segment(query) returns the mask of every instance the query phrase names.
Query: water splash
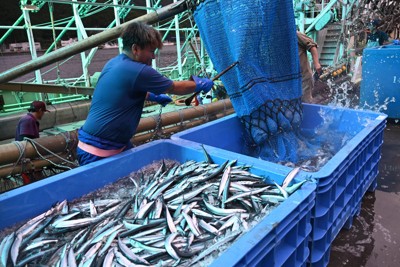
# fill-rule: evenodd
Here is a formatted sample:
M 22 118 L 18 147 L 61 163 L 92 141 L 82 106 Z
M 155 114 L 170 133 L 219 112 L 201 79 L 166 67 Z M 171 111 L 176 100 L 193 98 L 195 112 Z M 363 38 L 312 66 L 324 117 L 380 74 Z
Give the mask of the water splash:
M 378 90 L 375 90 L 373 91 L 375 103 L 376 104 L 370 105 L 366 102 L 363 103 L 362 109 L 373 110 L 371 111 L 381 112 L 385 111 L 389 107 L 387 107 L 389 103 L 396 102 L 395 97 L 391 97 L 391 98 L 388 97 L 383 100 L 383 104 L 378 104 L 379 100 L 379 94 Z
M 327 79 L 327 84 L 329 91 L 330 99 L 327 105 L 335 107 L 351 108 L 355 109 L 359 109 L 358 102 L 359 104 L 359 94 L 357 89 L 353 85 L 350 81 L 345 80 L 345 81 L 338 82 L 331 79 Z
M 327 105 L 334 107 L 352 108 L 358 110 L 364 110 L 378 112 L 383 112 L 387 110 L 390 103 L 396 102 L 395 97 L 387 97 L 381 101 L 380 97 L 379 92 L 380 91 L 379 84 L 373 92 L 374 98 L 374 104 L 369 104 L 366 102 L 360 103 L 359 91 L 358 86 L 356 86 L 348 80 L 344 80 L 338 81 L 332 79 L 328 79 L 327 82 L 330 98 Z M 398 121 L 396 119 L 396 124 Z
M 340 132 L 335 129 L 336 125 L 332 115 L 325 114 L 324 118 L 324 123 L 323 123 L 312 131 L 303 130 L 295 134 L 295 138 L 291 138 L 291 149 L 295 149 L 295 153 L 297 156 L 295 161 L 291 158 L 284 159 L 276 157 L 280 152 L 275 152 L 275 154 L 271 155 L 269 150 L 263 149 L 263 146 L 255 148 L 246 146 L 245 154 L 254 157 L 271 162 L 277 163 L 289 167 L 299 167 L 303 170 L 311 172 L 315 172 L 319 170 L 355 135 L 345 132 Z
M 331 109 L 320 109 L 319 114 L 322 120 L 319 126 L 311 130 L 298 129 L 293 132 L 292 136 L 288 136 L 281 134 L 279 139 L 271 137 L 264 141 L 265 144 L 260 143 L 257 147 L 250 147 L 245 143 L 245 147 L 242 152 L 247 155 L 290 167 L 301 167 L 304 171 L 315 172 L 319 170 L 342 148 L 359 132 L 359 128 L 349 131 L 342 131 L 338 130 L 341 120 L 340 116 L 341 112 L 334 112 L 338 108 L 342 108 L 367 111 L 381 112 L 387 110 L 389 103 L 395 102 L 395 97 L 387 98 L 382 104 L 377 101 L 379 98 L 379 93 L 377 89 L 374 93 L 377 104 L 371 106 L 364 103 L 360 106 L 359 87 L 350 82 L 347 76 L 341 79 L 328 79 L 324 94 L 328 94 L 325 100 L 325 104 L 331 107 Z M 367 127 L 376 119 L 359 115 L 356 119 L 359 126 Z M 279 155 L 286 155 L 285 157 L 279 157 Z M 286 148 L 286 151 L 279 151 Z M 288 155 L 295 155 L 290 157 Z
M 284 159 L 275 157 L 280 153 L 275 151 L 275 155 L 271 155 L 265 152 L 262 147 L 257 150 L 247 151 L 249 155 L 290 167 L 300 167 L 306 171 L 315 172 L 319 170 L 343 147 L 360 131 L 356 130 L 351 132 L 339 132 L 337 128 L 338 126 L 338 119 L 335 113 L 335 108 L 348 108 L 358 110 L 365 110 L 379 112 L 387 110 L 388 103 L 395 102 L 395 98 L 386 98 L 383 104 L 376 104 L 372 106 L 366 105 L 359 105 L 359 92 L 358 87 L 353 84 L 349 81 L 345 79 L 340 81 L 331 79 L 327 82 L 330 97 L 327 105 L 334 109 L 328 110 L 320 108 L 319 115 L 322 119 L 322 123 L 311 132 L 305 132 L 301 129 L 300 133 L 296 133 L 296 138 L 291 140 L 292 143 L 290 147 L 295 150 L 296 158 L 295 160 L 287 158 Z M 361 116 L 357 116 L 357 120 L 358 124 L 364 127 L 371 124 L 375 119 Z M 374 94 L 377 101 L 380 96 L 377 90 Z

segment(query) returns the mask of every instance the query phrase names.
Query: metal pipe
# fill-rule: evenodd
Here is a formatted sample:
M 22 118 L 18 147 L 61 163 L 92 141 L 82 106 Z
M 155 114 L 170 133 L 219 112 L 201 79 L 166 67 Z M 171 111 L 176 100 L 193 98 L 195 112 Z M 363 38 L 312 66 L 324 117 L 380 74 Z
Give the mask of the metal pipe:
M 308 27 L 305 31 L 306 34 L 313 30 L 315 25 L 321 18 L 322 17 L 334 6 L 337 2 L 337 0 L 331 0 L 327 5 L 318 15 Z
M 87 38 L 70 46 L 64 47 L 62 48 L 15 67 L 0 74 L 0 84 L 10 81 L 25 74 L 29 73 L 68 57 L 87 50 L 114 39 L 118 38 L 126 26 L 134 22 L 144 22 L 149 24 L 153 24 L 157 22 L 169 18 L 186 10 L 189 9 L 185 0 L 180 1 L 166 6 L 159 9 L 154 12 L 144 15 L 122 24 L 120 26 L 98 33 Z
M 5 34 L 0 38 L 0 45 L 4 42 L 7 37 L 11 34 L 14 29 L 13 28 L 9 28 Z M 24 19 L 24 17 L 22 14 L 15 22 L 12 26 L 19 26 L 17 25 L 21 23 L 20 22 Z M 25 26 L 21 26 L 22 28 Z
M 208 119 L 215 119 L 218 115 L 223 116 L 233 113 L 232 105 L 230 99 L 226 99 L 205 105 L 189 108 L 174 112 L 165 113 L 161 115 L 161 126 L 164 127 L 168 126 L 173 127 L 179 124 L 175 129 L 179 129 L 183 122 L 207 116 Z M 23 157 L 28 158 L 37 158 L 38 155 L 34 147 L 28 141 L 24 141 L 20 142 L 0 145 L 0 166 L 15 163 L 20 159 L 21 155 L 20 148 L 24 152 Z M 71 131 L 61 135 L 49 136 L 35 139 L 35 142 L 51 151 L 53 153 L 60 153 L 68 148 L 72 150 L 75 149 L 77 140 L 77 131 Z M 135 135 L 141 136 L 140 134 L 155 130 L 157 123 L 158 115 L 141 119 Z M 40 153 L 45 156 L 49 154 L 48 152 L 38 147 Z M 134 135 L 131 140 L 137 142 Z M 155 135 L 154 133 L 150 133 L 149 136 Z M 194 122 L 191 127 L 196 126 Z M 68 137 L 69 142 L 66 141 Z M 74 147 L 68 147 L 68 145 L 72 146 Z
M 56 38 L 50 46 L 46 51 L 45 54 L 47 54 L 51 52 L 55 47 L 57 43 L 57 42 L 61 41 L 62 38 L 69 28 L 69 27 L 75 20 L 75 18 L 72 18 L 65 27 L 62 27 L 62 31 L 61 32 Z M 55 31 L 57 28 L 57 27 L 53 25 L 52 29 L 53 28 Z
M 23 13 L 26 27 L 26 31 L 28 39 L 32 61 L 36 60 L 38 58 L 34 39 L 33 32 L 31 28 L 31 22 L 29 12 L 28 10 L 23 9 L 22 11 Z M 36 83 L 40 83 L 41 84 L 43 82 L 41 74 L 41 71 L 38 69 L 35 70 L 35 75 Z M 41 94 L 38 100 L 42 100 L 42 97 Z
M 112 4 L 104 3 L 88 2 L 76 1 L 77 4 L 82 5 L 98 6 L 105 7 L 121 7 L 125 8 L 127 5 Z M 60 4 L 70 4 L 70 1 L 62 0 L 40 0 L 43 2 L 50 2 Z M 140 6 L 130 5 L 129 7 L 130 9 L 139 10 L 143 10 L 152 9 Z
M 121 25 L 120 15 L 119 15 L 121 7 L 115 7 L 113 8 L 114 12 L 114 18 L 113 22 L 107 27 L 112 28 L 114 25 L 119 26 Z M 118 38 L 118 48 L 120 53 L 122 53 L 122 42 L 121 38 Z M 118 0 L 113 0 L 113 5 L 118 4 Z M 123 20 L 125 18 L 124 16 Z
M 27 28 L 24 26 L 6 26 L 0 25 L 0 29 L 3 30 L 13 29 L 14 30 L 24 30 Z M 77 30 L 78 28 L 74 26 L 73 27 L 61 26 L 55 26 L 54 28 L 55 30 L 59 31 L 66 30 Z M 51 26 L 36 26 L 32 25 L 32 30 L 50 30 L 54 29 Z M 98 32 L 107 30 L 110 28 L 106 27 L 97 28 L 89 27 L 85 27 L 86 31 L 98 31 Z M 178 28 L 182 31 L 190 31 L 193 29 L 185 27 L 183 27 Z M 160 31 L 168 31 L 168 28 L 164 28 L 160 27 L 162 28 L 156 28 Z M 171 30 L 175 30 L 174 26 Z
M 67 30 L 65 31 L 72 30 L 76 30 L 79 28 L 74 26 L 71 27 L 67 25 L 68 26 L 55 26 L 54 28 L 55 30 L 60 31 Z M 25 30 L 26 27 L 24 26 L 0 26 L 0 29 L 4 30 L 6 29 L 21 30 Z M 32 30 L 52 30 L 53 28 L 54 27 L 48 26 L 38 26 L 32 25 Z M 88 31 L 103 31 L 108 29 L 105 27 L 98 28 L 97 26 L 96 28 L 90 27 L 89 27 L 84 28 Z M 74 20 L 70 23 L 72 24 L 74 21 Z
M 182 80 L 183 69 L 182 62 L 181 46 L 180 35 L 179 24 L 179 20 L 177 15 L 176 14 L 174 18 L 175 22 L 175 32 L 176 42 L 177 60 L 178 66 L 179 80 Z M 174 3 L 177 3 L 177 0 L 174 0 Z
M 169 135 L 173 134 L 186 129 L 201 125 L 205 122 L 205 119 L 199 119 L 195 121 L 188 121 L 181 125 L 178 125 L 172 126 L 162 130 L 162 134 Z M 131 142 L 135 145 L 139 145 L 151 140 L 153 138 L 154 134 L 153 132 L 149 133 L 149 132 L 141 134 L 140 133 L 134 136 L 131 140 Z M 232 108 L 225 110 L 225 113 L 221 113 L 215 114 L 212 119 L 207 119 L 210 121 L 221 118 L 228 115 L 232 114 L 236 111 Z

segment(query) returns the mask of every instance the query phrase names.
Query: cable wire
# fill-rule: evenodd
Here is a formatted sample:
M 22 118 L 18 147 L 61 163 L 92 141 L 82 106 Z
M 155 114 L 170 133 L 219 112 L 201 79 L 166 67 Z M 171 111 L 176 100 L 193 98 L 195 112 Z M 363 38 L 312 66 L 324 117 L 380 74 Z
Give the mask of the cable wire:
M 51 151 L 45 147 L 38 143 L 34 140 L 29 138 L 25 138 L 25 140 L 26 140 L 31 143 L 31 144 L 34 148 L 36 152 L 41 158 L 58 167 L 62 168 L 73 169 L 70 167 L 57 164 L 46 158 L 39 152 L 36 146 L 36 145 L 48 152 L 50 154 L 72 165 L 77 167 L 79 165 L 66 159 Z

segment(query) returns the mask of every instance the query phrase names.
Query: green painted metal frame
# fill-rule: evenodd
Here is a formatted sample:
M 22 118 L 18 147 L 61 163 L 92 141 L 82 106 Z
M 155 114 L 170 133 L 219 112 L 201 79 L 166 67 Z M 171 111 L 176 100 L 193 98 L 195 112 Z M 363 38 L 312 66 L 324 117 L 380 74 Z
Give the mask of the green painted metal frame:
M 68 1 L 46 0 L 41 1 L 33 0 L 20 0 L 21 10 L 22 14 L 0 39 L 0 43 L 5 43 L 13 30 L 26 30 L 29 42 L 32 60 L 37 57 L 34 38 L 34 32 L 37 30 L 49 30 L 53 31 L 53 41 L 49 48 L 45 51 L 45 55 L 57 49 L 57 43 L 59 43 L 68 31 L 76 31 L 79 40 L 86 38 L 88 30 L 102 31 L 120 25 L 120 21 L 125 19 L 128 14 L 131 10 L 147 10 L 148 13 L 161 7 L 161 0 L 146 0 L 146 6 L 135 5 L 134 0 L 113 0 L 103 3 L 97 3 L 96 0 L 75 1 Z M 75 96 L 59 94 L 24 92 L 11 92 L 5 91 L 1 92 L 1 84 L 0 86 L 0 93 L 5 100 L 2 112 L 12 112 L 18 110 L 18 108 L 23 109 L 33 100 L 38 99 L 46 101 L 53 104 L 86 99 L 86 96 L 80 95 Z M 187 79 L 192 75 L 198 73 L 200 63 L 196 62 L 194 55 L 185 50 L 187 43 L 186 39 L 182 45 L 177 44 L 177 52 L 178 58 L 174 66 L 170 66 L 162 68 L 157 67 L 155 60 L 153 67 L 157 68 L 162 73 L 175 80 L 180 80 Z M 88 68 L 97 50 L 97 47 L 90 50 L 88 56 L 83 52 L 80 53 L 82 65 L 82 75 L 73 79 L 66 79 L 58 76 L 56 80 L 47 80 L 46 83 L 86 86 L 91 87 L 97 80 L 98 76 L 89 74 Z M 31 25 L 29 16 L 33 16 L 47 5 L 49 6 L 49 14 L 52 15 L 52 11 L 56 8 L 58 4 L 66 4 L 71 5 L 73 15 L 65 19 L 55 20 L 51 17 L 48 23 L 37 25 Z M 163 40 L 174 30 L 178 41 L 182 30 L 187 37 L 187 32 L 192 31 L 188 36 L 191 38 L 197 34 L 197 29 L 194 24 L 192 29 L 180 28 L 180 21 L 184 20 L 187 16 L 186 12 L 177 15 L 170 21 L 162 25 L 153 25 L 164 33 Z M 114 8 L 114 18 L 106 28 L 89 28 L 84 26 L 81 19 L 98 13 L 109 8 Z M 40 84 L 44 84 L 40 70 L 36 70 L 34 80 L 27 81 Z M 203 55 L 201 64 L 210 64 L 208 56 L 204 55 L 204 48 L 202 45 L 199 52 Z M 120 52 L 122 44 L 120 40 L 118 40 Z M 55 30 L 62 31 L 56 35 Z M 171 0 L 175 4 L 178 0 Z M 20 25 L 23 20 L 25 25 Z M 76 27 L 72 27 L 75 22 Z M 6 26 L 0 26 L 2 29 Z
M 294 7 L 295 13 L 296 23 L 300 31 L 305 33 L 311 37 L 315 40 L 317 39 L 318 32 L 315 28 L 316 24 L 321 21 L 328 12 L 336 13 L 336 8 L 341 9 L 341 13 L 342 15 L 340 19 L 338 17 L 342 24 L 341 36 L 338 40 L 336 50 L 334 55 L 332 59 L 331 65 L 335 65 L 342 60 L 344 56 L 345 46 L 347 42 L 345 36 L 345 29 L 347 25 L 345 23 L 346 19 L 354 6 L 360 1 L 358 0 L 332 0 L 328 1 L 322 0 L 318 6 L 315 1 L 309 0 L 294 0 Z M 316 16 L 313 14 L 317 14 Z
M 87 37 L 87 31 L 101 31 L 120 25 L 120 21 L 125 19 L 131 10 L 146 10 L 148 13 L 161 7 L 161 0 L 145 0 L 146 6 L 135 5 L 135 0 L 110 0 L 104 3 L 99 3 L 95 0 L 77 0 L 69 1 L 47 0 L 20 0 L 22 14 L 0 39 L 0 44 L 5 42 L 13 30 L 26 30 L 30 46 L 32 59 L 36 58 L 36 51 L 34 39 L 34 30 L 46 30 L 59 31 L 58 35 L 54 35 L 52 45 L 45 51 L 45 55 L 57 49 L 56 45 L 65 35 L 69 31 L 76 31 L 80 40 Z M 153 25 L 163 33 L 163 40 L 174 31 L 177 40 L 181 40 L 182 32 L 185 37 L 183 43 L 178 42 L 176 46 L 177 59 L 174 64 L 166 67 L 158 67 L 155 60 L 153 64 L 160 72 L 174 80 L 184 80 L 204 69 L 213 72 L 212 63 L 208 57 L 202 44 L 196 46 L 201 56 L 201 62 L 197 61 L 195 55 L 188 48 L 188 42 L 198 37 L 198 31 L 195 23 L 190 24 L 193 27 L 185 28 L 180 27 L 180 23 L 188 17 L 186 12 L 177 15 L 171 20 L 162 24 Z M 296 22 L 300 31 L 308 33 L 315 40 L 318 34 L 314 27 L 319 20 L 336 5 L 342 6 L 342 20 L 358 0 L 334 0 L 328 1 L 324 0 L 317 6 L 313 0 L 294 0 Z M 9 92 L 2 92 L 3 97 L 7 100 L 3 110 L 13 109 L 15 104 L 25 106 L 32 99 L 39 99 L 55 103 L 83 99 L 79 94 L 74 98 L 69 95 L 65 96 L 61 95 L 40 93 L 23 93 L 19 92 L 9 97 Z M 54 21 L 52 18 L 47 24 L 31 25 L 29 17 L 40 11 L 47 4 L 51 10 L 62 4 L 71 5 L 73 13 L 70 17 Z M 46 83 L 70 83 L 81 86 L 92 86 L 96 81 L 96 75 L 89 75 L 88 67 L 98 48 L 93 48 L 88 55 L 81 51 L 82 69 L 83 75 L 75 78 L 75 80 L 59 78 Z M 82 18 L 88 17 L 113 7 L 115 17 L 106 28 L 95 28 L 85 27 L 82 22 Z M 338 42 L 337 51 L 331 63 L 339 61 L 344 50 L 343 44 Z M 35 83 L 43 84 L 41 70 L 35 70 Z M 21 102 L 15 103 L 22 99 L 26 99 L 25 103 Z M 121 41 L 118 39 L 119 49 L 121 49 Z M 178 0 L 171 0 L 173 4 Z M 20 25 L 23 20 L 25 25 Z M 75 23 L 75 27 L 71 26 Z

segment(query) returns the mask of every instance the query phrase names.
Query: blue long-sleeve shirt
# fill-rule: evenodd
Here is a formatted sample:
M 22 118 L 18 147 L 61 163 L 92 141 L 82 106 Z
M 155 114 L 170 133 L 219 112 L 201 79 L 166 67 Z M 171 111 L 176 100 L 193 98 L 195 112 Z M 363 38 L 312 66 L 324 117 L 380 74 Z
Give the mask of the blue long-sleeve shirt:
M 163 93 L 172 86 L 173 81 L 165 77 L 151 67 L 142 63 L 134 61 L 124 54 L 120 54 L 107 62 L 102 71 L 95 89 L 89 113 L 82 130 L 93 137 L 93 141 L 85 137 L 86 142 L 92 145 L 97 146 L 99 138 L 108 142 L 119 144 L 122 146 L 126 145 L 134 134 L 140 120 L 147 92 L 151 92 L 157 94 Z

